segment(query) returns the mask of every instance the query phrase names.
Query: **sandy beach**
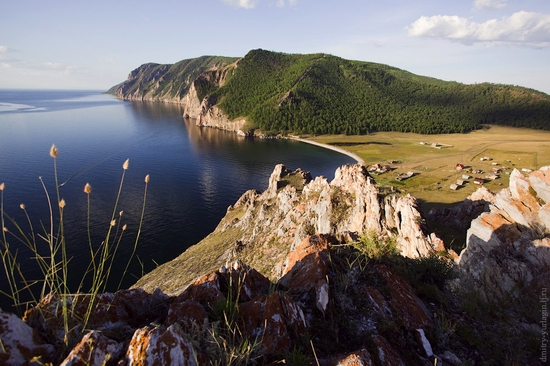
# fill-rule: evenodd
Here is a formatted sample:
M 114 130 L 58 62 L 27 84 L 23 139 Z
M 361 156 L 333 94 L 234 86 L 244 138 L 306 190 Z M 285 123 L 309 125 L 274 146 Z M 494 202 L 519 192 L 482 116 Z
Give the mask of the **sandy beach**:
M 364 165 L 364 160 L 357 155 L 344 149 L 334 146 L 317 142 L 311 140 L 293 137 L 291 137 L 291 139 L 302 142 L 318 146 L 324 148 L 332 150 L 348 156 L 354 159 L 360 164 Z

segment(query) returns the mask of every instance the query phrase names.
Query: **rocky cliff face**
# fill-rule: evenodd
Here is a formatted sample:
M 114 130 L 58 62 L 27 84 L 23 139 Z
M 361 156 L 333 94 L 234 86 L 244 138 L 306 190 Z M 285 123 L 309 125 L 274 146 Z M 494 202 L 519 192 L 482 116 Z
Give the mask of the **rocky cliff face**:
M 276 166 L 270 178 L 268 187 L 265 192 L 248 191 L 230 208 L 213 233 L 196 246 L 191 248 L 173 261 L 159 267 L 139 280 L 135 286 L 151 291 L 158 287 L 168 294 L 177 294 L 193 279 L 206 269 L 211 270 L 240 258 L 271 279 L 280 277 L 286 269 L 285 257 L 306 237 L 315 233 L 330 234 L 344 241 L 370 231 L 381 237 L 391 237 L 397 241 L 400 252 L 405 256 L 413 258 L 427 255 L 436 250 L 437 237 L 427 235 L 421 226 L 422 218 L 416 207 L 416 200 L 408 195 L 404 196 L 391 192 L 382 192 L 362 165 L 346 165 L 338 169 L 332 182 L 323 177 L 312 178 L 308 173 L 300 170 L 292 171 L 281 165 Z M 201 248 L 208 247 L 209 256 L 201 255 Z M 201 266 L 192 264 L 198 260 L 200 255 Z
M 183 117 L 195 119 L 198 126 L 212 127 L 236 132 L 244 136 L 248 135 L 247 131 L 243 131 L 243 127 L 246 121 L 244 118 L 230 120 L 224 112 L 216 105 L 217 99 L 209 94 L 223 86 L 235 67 L 235 59 L 228 59 L 218 60 L 218 58 L 207 57 L 198 64 L 196 60 L 186 60 L 174 65 L 144 64 L 130 73 L 126 81 L 112 88 L 109 92 L 119 99 L 142 101 L 150 101 L 182 104 L 184 108 Z
M 518 298 L 526 293 L 540 294 L 543 288 L 548 288 L 550 284 L 550 167 L 545 167 L 525 177 L 516 169 L 511 173 L 509 187 L 497 193 L 490 207 L 490 211 L 482 214 L 472 221 L 467 233 L 467 246 L 458 258 L 458 267 L 463 275 L 464 281 L 471 280 L 485 298 L 493 300 L 506 300 Z

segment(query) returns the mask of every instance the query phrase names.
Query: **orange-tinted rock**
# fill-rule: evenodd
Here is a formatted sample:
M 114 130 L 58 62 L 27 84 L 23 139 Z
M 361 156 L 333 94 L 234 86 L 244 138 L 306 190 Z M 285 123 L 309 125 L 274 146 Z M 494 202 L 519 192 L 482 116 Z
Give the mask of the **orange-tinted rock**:
M 215 303 L 222 300 L 225 300 L 225 297 L 221 291 L 219 275 L 215 272 L 210 274 L 204 275 L 195 280 L 184 292 L 177 297 L 177 301 L 181 302 L 192 299 L 198 302 L 206 308 L 208 308 Z
M 78 344 L 73 349 L 61 364 L 61 366 L 76 366 L 99 365 L 103 365 L 115 362 L 121 357 L 123 349 L 123 344 L 110 339 L 95 331 L 93 331 L 86 334 Z
M 197 365 L 195 357 L 195 353 L 191 343 L 187 341 L 182 331 L 176 326 L 171 326 L 165 330 L 159 328 L 145 327 L 137 330 L 131 340 L 126 353 L 126 361 L 129 366 L 186 365 Z
M 299 306 L 285 293 L 274 292 L 269 295 L 243 304 L 239 307 L 239 311 L 243 328 L 243 333 L 252 340 L 256 339 L 261 340 L 267 351 L 271 353 L 286 353 L 290 351 L 293 343 L 299 340 L 306 335 L 306 326 L 304 316 Z
M 330 243 L 334 240 L 332 236 L 328 235 L 314 235 L 306 238 L 302 242 L 293 252 L 289 253 L 285 265 L 285 273 L 278 283 L 289 289 L 292 294 L 308 291 L 316 286 L 319 281 L 326 281 L 326 277 L 328 272 L 329 258 L 327 252 Z
M 403 325 L 409 328 L 423 328 L 431 325 L 432 323 L 429 313 L 422 301 L 418 298 L 410 285 L 402 278 L 393 273 L 384 265 L 377 265 L 377 270 L 381 276 L 385 281 L 387 286 L 390 291 L 390 303 L 392 306 L 394 314 L 400 319 Z
M 375 364 L 374 360 L 371 354 L 364 348 L 360 350 L 341 357 L 335 357 L 326 363 L 327 365 L 334 366 L 374 366 Z

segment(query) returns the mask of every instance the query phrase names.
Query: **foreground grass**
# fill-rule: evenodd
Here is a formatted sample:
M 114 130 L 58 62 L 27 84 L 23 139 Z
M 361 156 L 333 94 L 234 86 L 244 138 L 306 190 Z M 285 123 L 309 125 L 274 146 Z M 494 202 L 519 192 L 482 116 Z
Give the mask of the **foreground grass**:
M 427 135 L 393 132 L 380 132 L 360 136 L 326 135 L 307 138 L 320 143 L 334 145 L 358 155 L 368 165 L 378 163 L 388 164 L 388 160 L 398 162 L 390 165 L 396 170 L 375 176 L 375 180 L 382 185 L 392 185 L 422 201 L 425 210 L 437 205 L 454 203 L 462 201 L 480 186 L 473 183 L 473 178 L 467 180 L 463 186 L 454 192 L 448 187 L 464 174 L 482 178 L 491 173 L 494 163 L 498 163 L 497 167 L 502 169 L 499 178 L 492 181 L 485 179 L 485 187 L 494 192 L 508 186 L 508 175 L 514 168 L 535 170 L 550 163 L 550 132 L 530 129 L 495 126 L 487 126 L 487 128 L 465 134 L 449 134 Z M 416 176 L 399 182 L 395 180 L 397 174 L 410 172 L 414 172 Z M 431 142 L 451 147 L 436 148 L 430 147 Z M 463 164 L 465 168 L 462 172 L 455 169 L 456 164 Z M 465 172 L 471 170 L 483 170 L 482 175 Z M 480 161 L 480 157 L 491 157 L 492 161 Z M 428 145 L 421 144 L 427 141 Z

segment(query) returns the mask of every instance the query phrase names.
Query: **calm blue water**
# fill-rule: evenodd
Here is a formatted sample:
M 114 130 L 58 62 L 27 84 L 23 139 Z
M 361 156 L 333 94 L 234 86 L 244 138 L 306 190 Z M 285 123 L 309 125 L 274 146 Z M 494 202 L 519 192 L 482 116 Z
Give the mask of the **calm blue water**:
M 143 228 L 136 257 L 132 263 L 130 274 L 126 276 L 123 287 L 129 286 L 144 272 L 152 270 L 156 265 L 172 259 L 210 233 L 224 215 L 228 206 L 234 203 L 248 189 L 265 190 L 269 176 L 276 164 L 281 162 L 291 169 L 299 168 L 332 178 L 337 167 L 354 161 L 347 156 L 311 145 L 285 140 L 255 140 L 239 138 L 234 133 L 198 127 L 191 121 L 183 120 L 181 106 L 167 104 L 121 101 L 99 92 L 65 91 L 0 90 L 0 183 L 5 182 L 4 209 L 7 214 L 13 216 L 26 232 L 30 230 L 19 204 L 24 203 L 31 217 L 35 230 L 41 233 L 40 220 L 49 226 L 48 202 L 38 176 L 42 177 L 50 195 L 55 200 L 54 164 L 48 150 L 55 143 L 59 151 L 57 165 L 59 182 L 68 181 L 59 189 L 60 195 L 67 203 L 64 214 L 72 282 L 78 283 L 89 260 L 86 220 L 87 216 L 87 195 L 82 191 L 87 182 L 91 184 L 91 223 L 94 245 L 99 246 L 107 231 L 122 173 L 122 164 L 128 157 L 130 161 L 117 211 L 124 210 L 121 223 L 129 225 L 118 252 L 115 271 L 121 271 L 131 253 L 137 230 L 143 199 L 145 175 L 150 174 Z M 40 278 L 36 263 L 23 260 L 31 254 L 20 248 L 23 269 L 31 279 Z M 116 280 L 108 286 L 113 291 L 120 277 L 115 274 Z M 5 278 L 1 277 L 0 290 L 6 290 Z M 10 239 L 13 248 L 18 245 L 16 239 Z

